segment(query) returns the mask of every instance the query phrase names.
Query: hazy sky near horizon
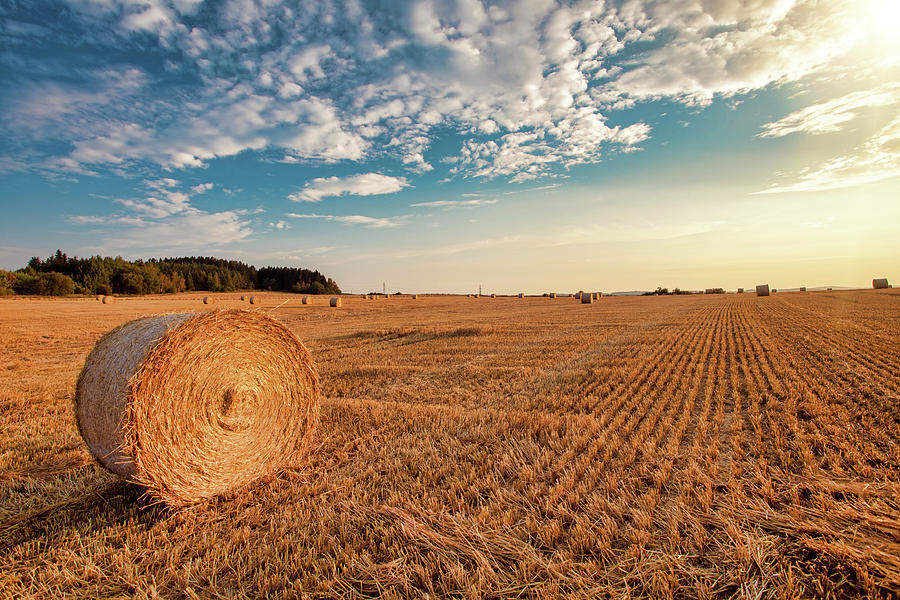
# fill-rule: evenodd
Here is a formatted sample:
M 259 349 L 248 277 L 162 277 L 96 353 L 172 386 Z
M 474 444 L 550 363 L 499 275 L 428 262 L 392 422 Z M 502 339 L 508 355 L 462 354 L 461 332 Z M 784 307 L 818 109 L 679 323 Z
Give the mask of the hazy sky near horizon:
M 900 96 L 900 4 L 891 0 L 627 0 L 600 2 L 429 0 L 410 2 L 231 0 L 3 0 L 0 8 L 0 268 L 17 268 L 60 247 L 70 255 L 174 256 L 213 255 L 262 265 L 289 265 L 320 269 L 348 291 L 380 289 L 383 280 L 393 291 L 506 292 L 732 287 L 768 282 L 777 287 L 868 284 L 876 276 L 900 277 Z

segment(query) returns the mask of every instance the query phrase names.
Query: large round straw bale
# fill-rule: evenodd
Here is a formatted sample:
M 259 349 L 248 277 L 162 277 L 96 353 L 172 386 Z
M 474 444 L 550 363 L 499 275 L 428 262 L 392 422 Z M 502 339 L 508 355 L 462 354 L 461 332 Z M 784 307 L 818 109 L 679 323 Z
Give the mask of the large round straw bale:
M 873 289 L 887 289 L 890 287 L 887 278 L 877 278 L 873 280 Z
M 246 295 L 241 295 L 240 297 L 240 301 L 246 301 Z
M 309 296 L 303 296 L 301 299 L 301 304 L 312 304 L 312 298 Z
M 250 304 L 261 304 L 262 298 L 259 296 L 250 296 L 249 301 Z
M 490 294 L 491 299 L 492 298 L 496 298 L 496 294 L 495 293 L 491 293 L 493 294 Z
M 592 304 L 593 300 L 593 298 L 592 294 L 588 293 L 582 293 L 580 296 L 582 305 L 583 304 Z
M 197 314 L 175 314 L 146 317 L 131 321 L 105 334 L 91 351 L 77 381 L 75 407 L 79 429 L 93 456 L 103 467 L 147 487 L 152 495 L 173 506 L 184 505 L 238 488 L 296 460 L 306 451 L 318 419 L 318 377 L 308 350 L 290 330 L 266 314 L 245 310 L 218 310 Z
M 114 303 L 116 299 L 115 298 L 114 296 L 104 296 L 102 299 L 102 303 L 105 304 L 110 304 Z
M 342 303 L 341 298 L 339 297 L 332 297 L 329 302 L 330 307 L 341 307 Z
M 554 292 L 551 292 L 549 295 L 550 298 L 556 298 L 557 296 L 558 295 Z
M 756 290 L 757 296 L 770 296 L 770 289 L 768 284 L 756 285 Z
M 205 296 L 203 299 L 203 303 L 206 304 L 212 304 L 215 302 L 215 298 L 211 296 Z
M 103 294 L 99 294 L 96 296 L 96 300 L 102 302 L 104 297 L 104 295 Z
M 518 293 L 518 298 L 524 298 L 524 293 Z

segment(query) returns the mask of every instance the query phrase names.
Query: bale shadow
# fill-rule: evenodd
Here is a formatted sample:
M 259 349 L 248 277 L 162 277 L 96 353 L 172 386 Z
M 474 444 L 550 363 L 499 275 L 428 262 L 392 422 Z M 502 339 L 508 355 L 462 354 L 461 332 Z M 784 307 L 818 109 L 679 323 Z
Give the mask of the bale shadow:
M 117 480 L 91 488 L 75 497 L 24 513 L 0 523 L 0 554 L 5 554 L 21 544 L 73 525 L 89 524 L 91 530 L 101 529 L 117 516 L 124 516 L 128 511 L 136 509 L 143 513 L 144 520 L 154 523 L 165 516 L 165 510 L 146 495 L 144 487 L 123 480 Z

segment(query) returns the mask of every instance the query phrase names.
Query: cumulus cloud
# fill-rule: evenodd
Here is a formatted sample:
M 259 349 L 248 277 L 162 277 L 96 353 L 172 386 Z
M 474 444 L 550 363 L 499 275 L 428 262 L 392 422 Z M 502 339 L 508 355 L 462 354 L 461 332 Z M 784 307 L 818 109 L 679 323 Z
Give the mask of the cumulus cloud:
M 679 0 L 605 2 L 536 0 L 487 5 L 479 0 L 438 0 L 370 5 L 325 0 L 289 7 L 277 1 L 224 0 L 211 11 L 200 11 L 200 0 L 66 0 L 71 9 L 46 33 L 15 26 L 6 32 L 16 47 L 34 46 L 36 36 L 56 35 L 75 49 L 85 44 L 144 55 L 147 47 L 166 64 L 164 71 L 137 64 L 120 69 L 95 69 L 77 51 L 49 66 L 36 58 L 4 59 L 11 75 L 0 114 L 31 132 L 19 140 L 54 139 L 62 144 L 31 144 L 0 135 L 0 142 L 29 159 L 18 164 L 5 159 L 7 167 L 36 162 L 48 169 L 87 174 L 149 161 L 172 171 L 207 166 L 213 159 L 245 153 L 278 153 L 286 163 L 360 161 L 390 158 L 411 173 L 422 174 L 446 164 L 451 176 L 527 181 L 602 160 L 610 153 L 633 151 L 653 134 L 649 125 L 632 114 L 609 118 L 615 112 L 659 97 L 695 106 L 800 79 L 827 67 L 834 58 L 864 38 L 865 24 L 851 3 L 835 0 L 703 0 L 686 4 Z M 449 131 L 462 137 L 458 145 L 435 144 L 436 139 Z M 854 109 L 830 113 L 838 121 Z
M 377 173 L 367 173 L 341 178 L 335 176 L 324 178 L 317 178 L 310 181 L 299 191 L 288 196 L 289 199 L 298 202 L 318 202 L 327 197 L 349 196 L 365 196 L 389 194 L 397 192 L 410 185 L 405 177 L 396 177 L 388 176 Z
M 286 213 L 286 217 L 301 219 L 315 219 L 332 221 L 348 225 L 358 225 L 369 228 L 391 228 L 401 226 L 404 222 L 404 217 L 381 218 L 359 215 L 346 215 L 342 216 L 338 215 L 308 214 Z

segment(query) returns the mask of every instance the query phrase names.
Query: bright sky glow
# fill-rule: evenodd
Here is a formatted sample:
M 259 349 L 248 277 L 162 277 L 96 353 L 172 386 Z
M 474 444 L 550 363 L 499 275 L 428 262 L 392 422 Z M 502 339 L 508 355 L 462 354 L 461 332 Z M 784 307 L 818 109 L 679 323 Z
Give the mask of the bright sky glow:
M 321 269 L 349 291 L 380 289 L 382 280 L 393 290 L 529 292 L 556 290 L 746 287 L 766 280 L 776 287 L 867 284 L 874 276 L 900 277 L 900 39 L 895 29 L 900 9 L 894 0 L 628 0 L 597 2 L 426 0 L 411 2 L 220 0 L 15 0 L 0 6 L 0 268 L 16 268 L 60 248 L 71 254 L 140 257 L 200 254 Z

